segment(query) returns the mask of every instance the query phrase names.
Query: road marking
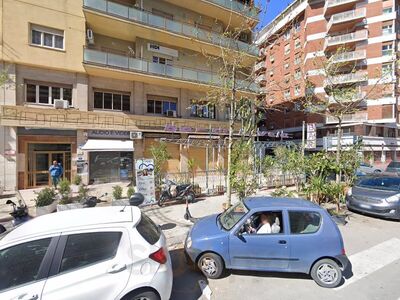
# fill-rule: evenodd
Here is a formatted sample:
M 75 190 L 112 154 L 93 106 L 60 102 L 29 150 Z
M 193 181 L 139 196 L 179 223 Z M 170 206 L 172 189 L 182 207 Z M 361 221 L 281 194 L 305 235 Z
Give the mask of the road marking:
M 212 292 L 210 288 L 207 283 L 203 280 L 199 280 L 198 282 L 201 290 L 202 292 L 202 296 L 198 299 L 200 299 L 204 296 L 206 299 L 211 300 L 211 296 Z
M 400 258 L 400 239 L 396 238 L 391 239 L 360 252 L 353 255 L 349 257 L 352 267 L 353 276 L 347 280 L 346 279 L 345 283 L 341 286 L 336 289 L 341 289 L 367 276 L 392 263 Z

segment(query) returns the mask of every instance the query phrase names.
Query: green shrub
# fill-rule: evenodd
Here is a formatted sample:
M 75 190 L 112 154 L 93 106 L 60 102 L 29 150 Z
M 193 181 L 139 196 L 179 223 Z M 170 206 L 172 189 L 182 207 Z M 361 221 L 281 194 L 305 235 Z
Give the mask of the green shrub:
M 135 192 L 135 190 L 133 186 L 129 186 L 128 191 L 127 189 L 127 194 L 128 200 Z
M 80 185 L 82 182 L 82 177 L 80 175 L 77 175 L 74 177 L 73 184 L 77 185 Z
M 277 189 L 273 192 L 270 194 L 274 197 L 295 197 L 295 195 L 294 191 L 289 190 L 284 186 L 278 189 Z
M 115 186 L 114 185 L 112 194 L 115 200 L 121 199 L 122 198 L 122 194 L 123 190 L 121 186 Z
M 53 203 L 55 199 L 56 195 L 56 193 L 54 189 L 49 187 L 45 188 L 37 193 L 36 199 L 35 197 L 36 206 L 39 207 L 47 206 Z
M 79 201 L 81 201 L 88 197 L 89 188 L 88 188 L 84 185 L 80 185 L 79 188 L 78 193 L 78 197 Z

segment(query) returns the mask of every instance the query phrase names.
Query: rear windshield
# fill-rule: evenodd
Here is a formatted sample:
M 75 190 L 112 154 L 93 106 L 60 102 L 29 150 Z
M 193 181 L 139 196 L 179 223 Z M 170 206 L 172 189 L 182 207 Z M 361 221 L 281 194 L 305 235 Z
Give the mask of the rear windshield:
M 394 191 L 398 191 L 400 186 L 400 177 L 398 178 L 386 177 L 374 177 L 372 178 L 364 178 L 359 180 L 357 184 L 357 186 L 375 189 L 386 190 Z
M 152 220 L 143 213 L 141 215 L 141 220 L 137 226 L 136 228 L 141 235 L 149 244 L 153 245 L 159 240 L 161 235 L 161 231 L 160 227 L 155 224 Z

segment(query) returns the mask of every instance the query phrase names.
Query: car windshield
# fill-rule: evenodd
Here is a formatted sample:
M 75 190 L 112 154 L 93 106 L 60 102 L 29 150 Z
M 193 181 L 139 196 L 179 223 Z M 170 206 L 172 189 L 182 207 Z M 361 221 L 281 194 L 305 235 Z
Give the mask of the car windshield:
M 373 178 L 365 178 L 358 181 L 357 186 L 361 187 L 365 187 L 367 188 L 383 190 L 398 191 L 400 186 L 400 176 L 399 178 L 385 177 L 375 177 Z
M 231 207 L 219 216 L 219 221 L 222 227 L 226 230 L 228 230 L 232 229 L 243 216 L 246 215 L 249 210 L 248 209 L 242 202 L 240 202 L 235 205 Z

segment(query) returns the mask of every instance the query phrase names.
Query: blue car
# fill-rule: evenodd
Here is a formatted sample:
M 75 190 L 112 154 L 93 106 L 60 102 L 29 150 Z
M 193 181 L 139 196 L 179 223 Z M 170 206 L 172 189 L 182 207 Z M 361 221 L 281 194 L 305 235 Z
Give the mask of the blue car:
M 331 288 L 336 287 L 342 282 L 342 272 L 351 265 L 345 253 L 343 239 L 337 226 L 326 210 L 308 201 L 299 199 L 263 197 L 250 197 L 236 204 L 221 214 L 212 215 L 201 219 L 194 224 L 185 241 L 185 253 L 190 263 L 195 263 L 207 278 L 215 279 L 222 276 L 224 269 L 306 273 L 310 275 L 319 286 Z

